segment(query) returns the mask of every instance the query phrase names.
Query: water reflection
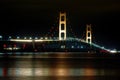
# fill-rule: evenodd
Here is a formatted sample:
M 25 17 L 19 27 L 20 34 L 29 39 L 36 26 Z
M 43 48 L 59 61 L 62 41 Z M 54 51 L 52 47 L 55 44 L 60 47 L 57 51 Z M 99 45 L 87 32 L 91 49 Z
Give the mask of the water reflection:
M 1 77 L 5 77 L 7 76 L 12 78 L 13 77 L 15 78 L 12 80 L 21 80 L 24 76 L 24 80 L 51 80 L 49 79 L 56 80 L 72 80 L 76 78 L 78 79 L 76 80 L 99 80 L 94 77 L 99 76 L 104 77 L 107 76 L 112 76 L 114 77 L 119 76 L 119 71 L 120 71 L 119 67 L 120 67 L 119 63 L 113 59 L 108 59 L 108 62 L 107 59 L 103 60 L 99 59 L 92 59 L 70 58 L 65 58 L 69 54 L 61 54 L 61 53 L 56 55 L 56 54 L 52 56 L 53 55 L 48 54 L 42 55 L 44 54 L 38 54 L 38 53 L 35 55 L 21 55 L 7 56 L 8 59 L 2 58 L 1 57 L 0 70 L 0 75 Z M 14 79 L 18 77 L 20 78 L 18 79 Z M 57 57 L 57 58 L 54 57 L 58 56 Z M 48 58 L 49 57 L 51 58 Z M 25 78 L 26 77 L 28 78 Z
M 115 72 L 114 70 L 108 70 L 100 69 L 102 70 L 94 69 L 89 69 L 91 68 L 87 69 L 85 68 L 77 69 L 73 69 L 69 68 L 71 69 L 59 68 L 54 69 L 48 68 L 8 68 L 6 72 L 4 68 L 0 68 L 0 76 L 106 76 L 104 75 L 109 76 L 113 76 L 118 74 L 115 74 L 119 71 Z

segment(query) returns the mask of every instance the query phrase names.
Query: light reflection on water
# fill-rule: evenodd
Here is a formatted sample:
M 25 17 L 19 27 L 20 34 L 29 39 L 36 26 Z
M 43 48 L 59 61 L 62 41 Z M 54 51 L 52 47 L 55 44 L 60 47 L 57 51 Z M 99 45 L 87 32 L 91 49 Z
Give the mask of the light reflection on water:
M 120 69 L 117 69 L 120 67 L 118 63 L 113 62 L 113 58 L 111 61 L 107 61 L 107 64 L 104 60 L 94 59 L 94 61 L 91 57 L 91 59 L 80 59 L 72 58 L 70 59 L 64 58 L 68 56 L 66 54 L 62 54 L 54 55 L 53 58 L 50 54 L 46 53 L 45 53 L 46 55 L 36 53 L 38 54 L 36 55 L 19 55 L 9 56 L 9 60 L 5 59 L 2 60 L 0 64 L 0 76 L 3 77 L 9 76 L 10 77 L 41 77 L 48 77 L 52 76 L 57 77 L 62 77 L 62 79 L 60 78 L 55 78 L 55 80 L 67 80 L 63 77 L 82 77 L 86 76 L 91 77 L 92 80 L 94 79 L 93 76 L 118 76 L 119 74 Z M 42 80 L 48 80 L 48 78 L 44 79 Z M 83 78 L 83 80 L 88 80 L 85 78 Z M 28 79 L 26 80 L 30 80 L 32 79 Z M 58 56 L 57 57 L 57 58 L 54 57 Z M 47 58 L 50 57 L 49 59 Z M 104 59 L 106 60 L 108 59 Z
M 87 68 L 75 69 L 69 68 L 71 69 L 61 68 L 56 69 L 46 68 L 8 68 L 7 71 L 7 75 L 6 76 L 110 76 L 117 75 L 115 74 L 117 73 L 112 70 L 106 70 L 102 69 L 100 70 L 88 68 L 86 69 Z M 4 68 L 0 68 L 0 73 L 1 71 L 0 76 L 5 76 L 3 74 L 2 74 L 4 70 L 2 69 Z
M 82 70 L 69 69 L 70 70 L 67 69 L 61 69 L 63 68 L 59 69 L 51 69 L 45 68 L 47 69 L 43 68 L 38 68 L 32 69 L 34 68 L 30 69 L 32 68 L 9 68 L 8 71 L 8 76 L 34 76 L 32 75 L 37 76 L 54 76 L 52 75 L 57 76 L 68 76 L 72 75 L 76 76 L 79 75 L 77 76 L 82 75 L 84 74 L 80 73 L 81 71 Z M 77 75 L 75 74 L 70 73 L 70 71 L 72 72 L 77 71 L 78 74 Z

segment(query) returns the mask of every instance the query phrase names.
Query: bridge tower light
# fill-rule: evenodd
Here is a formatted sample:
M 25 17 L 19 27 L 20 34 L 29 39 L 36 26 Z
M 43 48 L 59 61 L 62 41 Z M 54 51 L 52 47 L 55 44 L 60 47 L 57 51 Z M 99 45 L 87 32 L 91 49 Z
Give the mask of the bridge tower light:
M 92 33 L 91 28 L 91 24 L 88 25 L 87 23 L 86 28 L 86 42 L 90 44 L 92 43 Z
M 66 13 L 64 12 L 60 12 L 59 21 L 59 40 L 66 40 Z

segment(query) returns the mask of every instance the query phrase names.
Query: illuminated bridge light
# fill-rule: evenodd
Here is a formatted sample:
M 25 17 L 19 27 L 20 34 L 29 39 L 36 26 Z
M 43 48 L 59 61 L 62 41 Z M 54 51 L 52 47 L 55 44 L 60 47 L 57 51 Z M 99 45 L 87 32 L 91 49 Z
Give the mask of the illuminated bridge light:
M 38 37 L 35 37 L 35 39 L 38 39 Z
M 27 39 L 25 36 L 24 39 Z
M 48 37 L 45 37 L 45 39 L 48 39 Z
M 65 45 L 61 45 L 61 48 L 65 48 Z
M 34 41 L 37 42 L 41 42 L 45 40 L 38 39 Z
M 83 49 L 83 46 L 80 47 Z
M 22 42 L 32 42 L 32 40 L 26 39 L 11 39 L 10 41 Z
M 71 46 L 71 48 L 74 48 L 74 46 Z
M 101 47 L 103 49 L 106 47 L 103 47 L 105 46 Z
M 39 38 L 42 39 L 43 39 L 43 37 Z
M 115 49 L 109 51 L 112 53 L 117 53 L 117 50 Z
M 17 40 L 18 39 L 21 37 L 17 36 Z
M 2 36 L 0 34 L 0 40 L 2 40 Z
M 9 40 L 10 39 L 13 37 L 9 36 Z
M 32 39 L 32 37 L 28 38 L 31 39 Z
M 2 38 L 1 34 L 0 37 L 1 38 Z

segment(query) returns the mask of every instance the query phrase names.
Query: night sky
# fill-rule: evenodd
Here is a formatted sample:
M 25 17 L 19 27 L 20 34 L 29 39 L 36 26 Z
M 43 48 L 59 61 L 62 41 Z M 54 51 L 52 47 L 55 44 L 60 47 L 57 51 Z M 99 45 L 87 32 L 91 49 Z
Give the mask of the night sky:
M 0 0 L 0 27 L 1 27 L 0 31 L 0 35 L 21 35 L 23 36 L 25 34 L 31 35 L 46 34 L 52 26 L 57 27 L 58 27 L 58 22 L 59 12 L 61 11 L 65 11 L 67 14 L 67 20 L 69 25 L 66 27 L 70 26 L 73 30 L 74 33 L 79 37 L 81 37 L 81 33 L 82 34 L 86 31 L 83 31 L 86 26 L 84 25 L 89 24 L 93 25 L 92 26 L 93 36 L 93 42 L 94 42 L 101 45 L 111 49 L 115 48 L 120 50 L 120 38 L 119 40 L 120 31 L 119 26 L 120 28 L 120 1 L 118 0 Z

